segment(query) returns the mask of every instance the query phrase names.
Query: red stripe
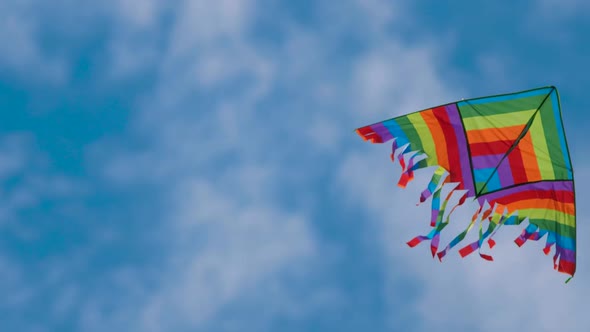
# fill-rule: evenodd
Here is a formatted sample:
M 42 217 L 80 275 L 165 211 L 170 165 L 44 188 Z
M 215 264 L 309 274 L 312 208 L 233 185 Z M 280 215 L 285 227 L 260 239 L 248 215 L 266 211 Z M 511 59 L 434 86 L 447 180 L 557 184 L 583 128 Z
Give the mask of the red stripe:
M 514 181 L 515 184 L 519 184 L 528 182 L 528 180 L 520 149 L 517 145 L 512 152 L 507 156 L 508 160 Z
M 406 188 L 406 187 L 409 182 L 409 181 L 413 180 L 413 172 L 409 171 L 411 172 L 404 172 L 401 176 L 398 183 L 398 187 L 402 188 Z
M 365 126 L 367 127 L 358 128 L 356 131 L 359 135 L 365 139 L 366 139 L 366 136 L 371 134 L 374 133 L 370 126 Z
M 484 254 L 480 254 L 480 258 L 481 257 L 486 260 L 489 261 L 493 261 L 493 257 L 489 255 Z
M 407 245 L 410 247 L 414 247 L 420 243 L 422 242 L 422 238 L 419 236 L 418 236 L 407 242 Z
M 497 141 L 480 143 L 476 143 L 470 144 L 471 154 L 473 156 L 479 156 L 492 155 L 505 154 L 513 143 L 512 141 L 506 141 L 501 140 Z
M 506 204 L 522 200 L 533 199 L 552 199 L 558 202 L 565 203 L 574 203 L 574 193 L 571 191 L 565 191 L 543 190 L 528 190 L 520 192 L 511 194 L 494 200 L 494 202 L 498 202 L 502 204 Z
M 564 272 L 568 274 L 573 275 L 575 272 L 576 268 L 576 264 L 575 262 L 571 262 L 561 259 L 560 260 L 558 266 L 558 271 L 560 272 Z
M 552 246 L 546 246 L 543 250 L 543 252 L 546 254 L 544 255 L 548 255 L 550 253 L 551 247 Z
M 470 254 L 474 252 L 477 247 L 476 245 L 477 243 L 478 242 L 467 245 L 466 247 L 465 247 L 459 250 L 459 253 L 461 257 L 465 257 Z
M 575 203 L 574 191 L 560 190 L 561 191 L 554 190 L 556 191 L 551 191 L 557 201 L 567 203 Z
M 448 113 L 445 107 L 437 107 L 432 110 L 443 132 L 445 138 L 449 164 L 449 178 L 450 182 L 460 182 L 458 189 L 463 189 L 463 180 L 458 143 L 455 131 L 452 125 L 451 125 Z
M 435 257 L 438 247 L 433 245 L 431 245 L 431 253 L 433 257 Z
M 366 127 L 359 128 L 355 131 L 365 140 L 368 140 L 374 143 L 383 143 L 383 141 L 381 137 L 370 127 L 372 126 L 364 126 Z

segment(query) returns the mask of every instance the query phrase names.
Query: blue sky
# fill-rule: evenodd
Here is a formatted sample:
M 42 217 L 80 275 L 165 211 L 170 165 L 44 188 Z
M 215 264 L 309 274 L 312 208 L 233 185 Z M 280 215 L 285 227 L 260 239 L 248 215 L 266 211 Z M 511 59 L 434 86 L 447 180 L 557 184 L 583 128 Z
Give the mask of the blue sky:
M 94 2 L 9 0 L 0 3 L 0 294 L 0 325 L 3 331 L 394 331 L 584 331 L 590 320 L 585 312 L 588 274 L 587 206 L 578 204 L 578 272 L 568 286 L 536 242 L 518 249 L 512 242 L 520 230 L 503 229 L 498 235 L 493 264 L 471 256 L 461 260 L 455 252 L 442 264 L 429 258 L 427 245 L 410 250 L 404 242 L 428 229 L 428 206 L 414 207 L 427 177 L 426 173 L 402 191 L 394 185 L 400 169 L 389 162 L 389 147 L 366 144 L 352 132 L 357 127 L 422 108 L 466 98 L 556 84 L 560 91 L 566 130 L 576 175 L 578 203 L 584 202 L 588 189 L 585 129 L 588 125 L 587 70 L 590 5 L 581 0 L 516 1 L 507 6 L 498 2 L 346 0 L 339 1 L 201 0 L 185 1 L 131 0 Z M 456 216 L 458 230 L 470 214 L 468 206 Z

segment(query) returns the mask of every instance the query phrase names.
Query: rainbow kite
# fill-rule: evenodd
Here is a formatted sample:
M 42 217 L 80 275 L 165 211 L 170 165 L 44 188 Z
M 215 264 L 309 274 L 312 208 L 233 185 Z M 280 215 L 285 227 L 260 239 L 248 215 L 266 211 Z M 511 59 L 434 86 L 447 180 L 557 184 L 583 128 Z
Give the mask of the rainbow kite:
M 552 86 L 514 93 L 463 100 L 397 117 L 357 129 L 358 135 L 373 143 L 383 143 L 393 139 L 392 161 L 398 160 L 403 170 L 398 185 L 403 188 L 414 176 L 415 170 L 431 166 L 437 167 L 427 187 L 420 196 L 420 203 L 432 196 L 431 233 L 413 239 L 407 243 L 411 248 L 425 240 L 430 240 L 432 254 L 442 260 L 449 250 L 461 242 L 472 227 L 479 222 L 479 239 L 458 251 L 464 257 L 477 250 L 481 257 L 491 261 L 492 257 L 481 252 L 482 244 L 486 240 L 491 249 L 495 244 L 493 236 L 502 225 L 519 225 L 527 219 L 529 223 L 515 241 L 519 247 L 528 240 L 539 240 L 545 236 L 546 244 L 543 250 L 547 256 L 555 244 L 554 269 L 573 277 L 576 266 L 576 228 L 575 195 L 572 167 L 562 121 L 559 96 L 556 88 Z M 450 216 L 456 207 L 464 203 L 467 198 L 472 198 L 480 204 L 467 228 L 453 239 L 446 247 L 439 251 L 440 232 L 448 225 Z M 457 202 L 444 219 L 447 204 L 454 193 Z M 442 201 L 440 197 L 443 186 L 450 190 Z M 482 224 L 486 219 L 489 223 L 484 232 Z

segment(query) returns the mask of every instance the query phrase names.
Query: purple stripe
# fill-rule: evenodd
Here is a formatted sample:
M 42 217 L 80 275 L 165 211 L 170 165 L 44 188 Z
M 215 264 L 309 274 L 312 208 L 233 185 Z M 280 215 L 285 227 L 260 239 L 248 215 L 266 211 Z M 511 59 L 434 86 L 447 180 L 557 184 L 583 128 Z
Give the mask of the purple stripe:
M 385 142 L 393 138 L 392 134 L 389 131 L 383 124 L 384 123 L 376 123 L 378 124 L 371 125 L 371 127 L 375 133 L 377 133 L 381 138 L 383 142 Z
M 558 245 L 557 248 L 557 249 L 560 253 L 560 258 L 561 260 L 565 260 L 571 262 L 576 262 L 576 255 L 575 251 L 559 247 Z
M 505 159 L 499 166 L 497 171 L 499 176 L 500 182 L 502 187 L 505 187 L 510 186 L 514 184 L 514 180 L 512 174 L 512 173 L 508 159 Z
M 431 212 L 431 225 L 435 223 L 437 219 L 439 212 L 439 210 L 432 209 Z
M 563 181 L 544 181 L 540 182 L 528 183 L 505 189 L 487 194 L 484 194 L 479 197 L 481 203 L 482 199 L 487 199 L 489 201 L 494 201 L 502 197 L 516 193 L 532 190 L 540 190 L 545 191 L 554 190 L 573 191 L 573 182 L 570 180 Z
M 472 157 L 472 164 L 474 169 L 494 168 L 498 165 L 498 161 L 502 158 L 502 155 L 484 155 L 480 156 L 476 156 Z
M 398 139 L 394 139 L 392 142 L 392 154 L 396 155 L 395 154 L 395 151 L 398 149 L 397 140 Z
M 469 154 L 467 148 L 467 144 L 465 134 L 459 112 L 455 103 L 445 106 L 451 125 L 454 129 L 457 140 L 459 154 L 463 181 L 463 185 L 468 192 L 468 196 L 471 197 L 475 196 L 475 192 L 469 159 Z
M 431 241 L 431 247 L 433 247 L 438 248 L 438 247 L 440 243 L 440 232 L 437 232 Z

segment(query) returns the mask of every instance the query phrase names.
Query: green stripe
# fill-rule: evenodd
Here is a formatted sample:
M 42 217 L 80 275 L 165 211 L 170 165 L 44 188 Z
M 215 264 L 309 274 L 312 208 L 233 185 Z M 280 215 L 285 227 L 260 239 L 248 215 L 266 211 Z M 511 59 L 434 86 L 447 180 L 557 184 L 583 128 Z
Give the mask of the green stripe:
M 414 151 L 419 151 L 423 149 L 421 140 L 414 126 L 410 121 L 407 116 L 403 116 L 395 119 L 395 120 L 399 125 L 402 131 L 404 132 L 410 143 L 410 149 Z
M 436 165 L 438 163 L 435 145 L 431 132 L 429 128 L 422 117 L 421 113 L 416 113 L 408 115 L 409 121 L 413 124 L 421 140 L 423 152 L 427 154 L 429 160 L 428 163 Z
M 566 157 L 561 147 L 561 140 L 557 129 L 557 125 L 555 121 L 554 111 L 551 103 L 546 101 L 540 110 L 540 116 L 539 121 L 541 121 L 544 132 L 545 141 L 546 143 L 551 161 L 554 174 L 554 179 L 569 179 L 569 174 L 565 160 Z
M 522 212 L 522 216 L 526 216 L 530 219 L 538 219 L 553 220 L 564 226 L 575 227 L 576 221 L 575 215 L 572 215 L 555 210 L 549 209 L 532 208 L 530 209 L 519 209 L 519 216 Z
M 559 223 L 554 220 L 537 218 L 530 218 L 529 221 L 530 223 L 534 224 L 543 229 L 554 232 L 562 236 L 568 237 L 574 239 L 576 238 L 576 231 L 575 226 L 573 227 L 565 225 Z
M 468 104 L 459 106 L 460 113 L 464 120 L 465 119 L 471 117 L 483 116 L 497 114 L 508 114 L 517 111 L 535 109 L 536 110 L 547 94 L 538 95 L 524 98 L 520 98 L 498 102 L 493 102 L 482 104 Z
M 532 117 L 536 110 L 535 108 L 531 109 L 525 110 L 509 113 L 511 114 L 497 114 L 482 116 L 465 118 L 464 123 L 466 130 L 481 129 L 497 128 L 501 128 L 511 126 L 522 125 L 524 126 Z

